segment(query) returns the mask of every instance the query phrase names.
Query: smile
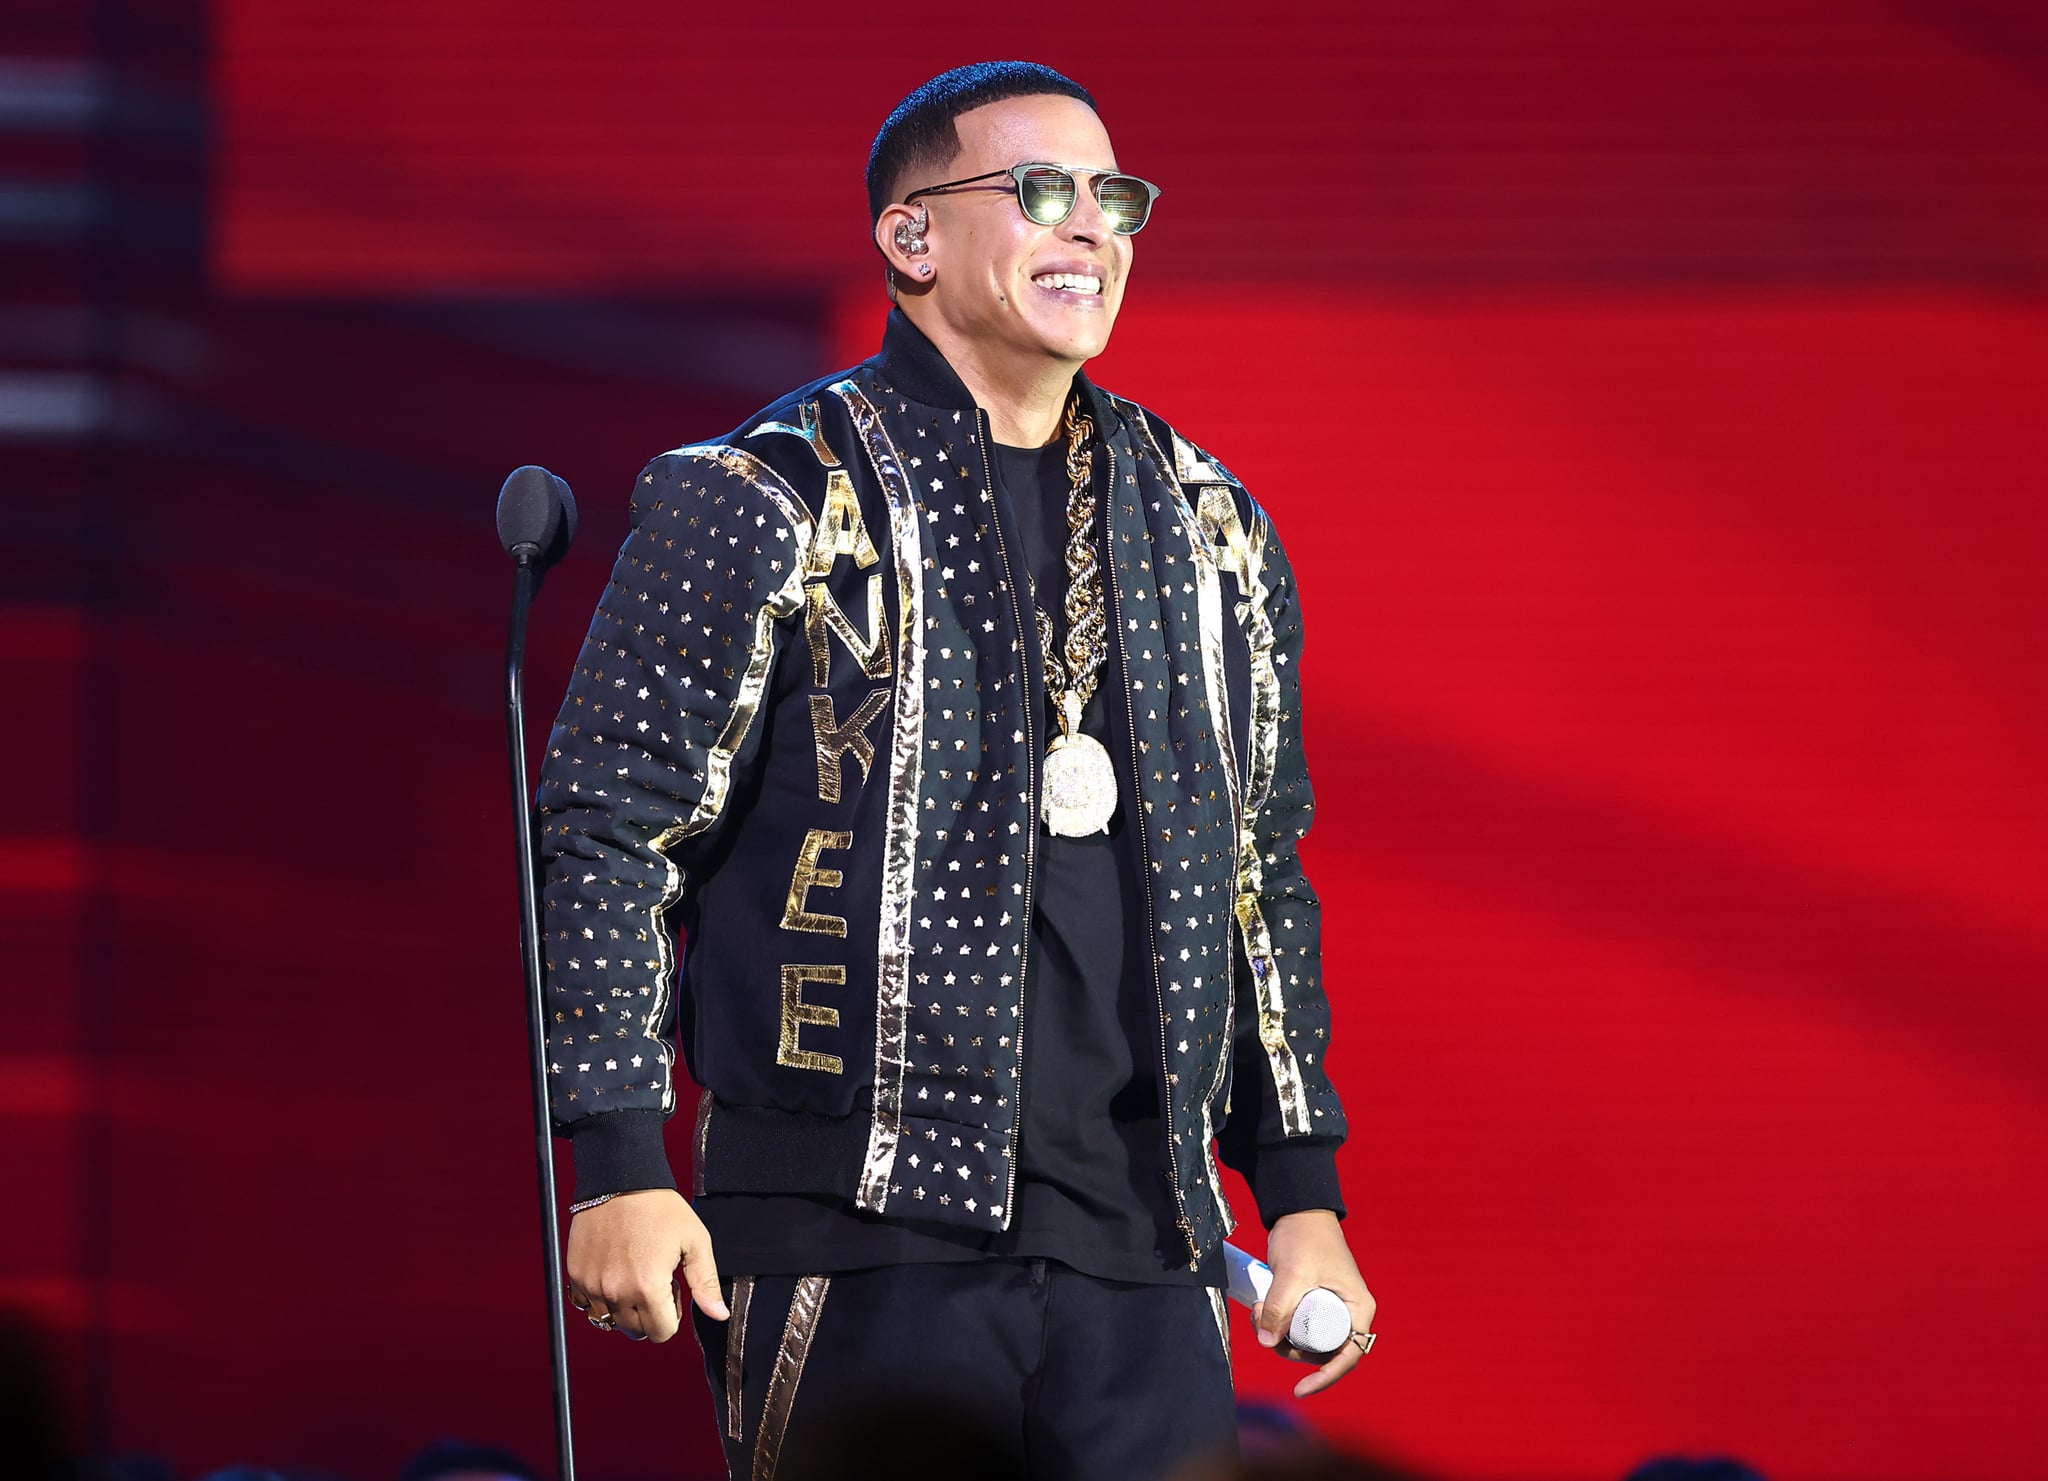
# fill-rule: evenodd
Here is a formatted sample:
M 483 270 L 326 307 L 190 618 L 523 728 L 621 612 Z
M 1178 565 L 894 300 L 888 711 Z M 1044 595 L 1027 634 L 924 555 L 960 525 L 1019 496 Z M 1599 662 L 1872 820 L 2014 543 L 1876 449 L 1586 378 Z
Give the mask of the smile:
M 1070 293 L 1082 296 L 1099 297 L 1102 291 L 1102 279 L 1097 276 L 1062 272 L 1044 274 L 1033 277 L 1031 281 L 1040 288 L 1059 293 Z

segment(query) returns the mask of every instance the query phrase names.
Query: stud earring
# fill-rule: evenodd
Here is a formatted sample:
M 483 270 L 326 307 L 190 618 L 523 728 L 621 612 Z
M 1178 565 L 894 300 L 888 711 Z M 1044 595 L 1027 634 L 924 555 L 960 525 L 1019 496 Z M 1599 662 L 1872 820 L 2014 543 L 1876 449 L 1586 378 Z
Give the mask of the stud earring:
M 932 271 L 932 267 L 930 263 L 920 264 L 918 271 L 921 277 L 929 277 Z

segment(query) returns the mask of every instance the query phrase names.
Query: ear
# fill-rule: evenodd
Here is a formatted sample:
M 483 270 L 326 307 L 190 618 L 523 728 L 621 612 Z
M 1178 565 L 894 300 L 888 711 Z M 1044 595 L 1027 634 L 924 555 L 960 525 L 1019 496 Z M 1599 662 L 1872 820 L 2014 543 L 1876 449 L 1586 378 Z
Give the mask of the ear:
M 893 272 L 897 288 L 902 291 L 915 291 L 927 286 L 935 275 L 936 228 L 924 203 L 905 205 L 898 203 L 886 207 L 874 226 L 874 242 Z M 921 252 L 907 250 L 904 241 L 899 241 L 899 232 L 914 242 L 921 237 L 925 250 Z

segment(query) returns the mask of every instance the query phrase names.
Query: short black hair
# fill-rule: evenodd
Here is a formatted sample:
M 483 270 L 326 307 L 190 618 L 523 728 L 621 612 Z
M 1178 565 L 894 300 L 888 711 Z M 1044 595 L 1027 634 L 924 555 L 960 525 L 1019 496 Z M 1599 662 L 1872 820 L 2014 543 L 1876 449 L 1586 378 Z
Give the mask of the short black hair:
M 960 114 L 990 103 L 1023 96 L 1056 95 L 1077 99 L 1099 113 L 1093 95 L 1066 76 L 1042 64 L 1020 61 L 992 61 L 959 66 L 926 82 L 903 99 L 887 118 L 872 145 L 865 175 L 872 221 L 878 220 L 884 208 L 893 202 L 893 186 L 914 168 L 940 171 L 957 157 L 962 146 L 954 122 Z

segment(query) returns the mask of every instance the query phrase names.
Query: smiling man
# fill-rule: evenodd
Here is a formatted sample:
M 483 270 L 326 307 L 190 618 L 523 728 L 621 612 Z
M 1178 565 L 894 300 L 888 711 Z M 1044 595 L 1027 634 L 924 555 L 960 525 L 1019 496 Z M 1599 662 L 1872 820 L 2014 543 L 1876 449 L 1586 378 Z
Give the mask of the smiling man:
M 629 533 L 553 732 L 541 779 L 552 1107 L 577 1163 L 568 1295 L 598 1326 L 661 1342 L 676 1333 L 686 1284 L 733 1473 L 766 1477 L 864 1406 L 912 1397 L 953 1407 L 1033 1476 L 1146 1477 L 1234 1443 L 1222 1242 L 1231 1227 L 1215 1156 L 1244 1172 L 1266 1226 L 1275 1283 L 1257 1318 L 1261 1343 L 1316 1366 L 1297 1393 L 1335 1383 L 1368 1348 L 1374 1305 L 1343 1239 L 1335 1162 L 1344 1116 L 1325 1072 L 1329 1017 L 1320 974 L 1320 907 L 1298 858 L 1313 806 L 1299 732 L 1300 606 L 1291 567 L 1270 519 L 1222 464 L 1150 411 L 1094 386 L 1081 368 L 1107 346 L 1158 187 L 1123 171 L 1089 93 L 1047 67 L 995 62 L 949 71 L 903 100 L 875 139 L 866 184 L 894 308 L 879 356 L 784 398 L 728 436 L 663 454 L 640 474 Z M 1334 1356 L 1295 1353 L 1284 1340 L 1297 1299 L 1319 1285 L 1346 1299 L 1356 1336 Z M 663 1124 L 676 1108 L 671 1025 L 697 1084 L 693 1198 L 680 1196 L 664 1151 Z

